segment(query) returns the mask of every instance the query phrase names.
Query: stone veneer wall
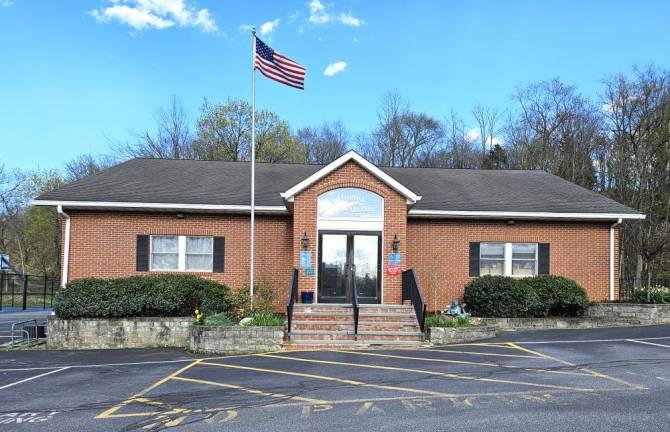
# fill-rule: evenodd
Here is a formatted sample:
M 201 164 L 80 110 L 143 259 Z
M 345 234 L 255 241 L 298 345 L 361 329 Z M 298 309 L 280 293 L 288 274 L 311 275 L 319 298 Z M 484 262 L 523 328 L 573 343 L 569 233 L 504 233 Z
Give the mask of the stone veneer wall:
M 56 348 L 65 349 L 95 349 L 161 347 L 187 347 L 189 342 L 189 327 L 195 320 L 191 317 L 146 317 L 107 319 L 62 319 L 55 317 L 49 317 L 48 324 L 48 343 Z
M 494 338 L 496 335 L 496 328 L 492 326 L 477 326 L 473 327 L 456 328 L 434 327 L 428 327 L 428 337 L 431 343 L 436 345 L 440 345 L 469 342 L 482 339 Z
M 643 324 L 663 324 L 670 323 L 670 304 L 642 304 L 620 303 L 597 303 L 591 305 L 586 312 L 588 317 L 609 319 L 618 320 L 635 320 L 639 321 Z
M 195 352 L 210 354 L 243 354 L 276 351 L 281 350 L 284 337 L 284 326 L 257 326 L 249 327 L 192 325 L 190 333 L 190 349 Z

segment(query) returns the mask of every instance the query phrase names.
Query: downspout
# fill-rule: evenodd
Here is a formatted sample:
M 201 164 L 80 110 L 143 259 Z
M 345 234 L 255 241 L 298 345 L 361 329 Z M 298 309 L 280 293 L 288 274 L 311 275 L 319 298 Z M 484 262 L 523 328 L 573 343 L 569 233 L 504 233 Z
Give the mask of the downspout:
M 614 258 L 615 250 L 614 244 L 615 240 L 615 229 L 622 221 L 622 219 L 618 219 L 618 221 L 614 223 L 610 226 L 609 253 L 609 300 L 614 302 L 615 284 L 615 256 Z
M 58 214 L 64 218 L 65 222 L 65 229 L 63 247 L 63 258 L 61 278 L 61 287 L 65 287 L 67 283 L 68 279 L 69 258 L 70 240 L 70 216 L 63 211 L 62 205 L 58 205 L 57 210 Z

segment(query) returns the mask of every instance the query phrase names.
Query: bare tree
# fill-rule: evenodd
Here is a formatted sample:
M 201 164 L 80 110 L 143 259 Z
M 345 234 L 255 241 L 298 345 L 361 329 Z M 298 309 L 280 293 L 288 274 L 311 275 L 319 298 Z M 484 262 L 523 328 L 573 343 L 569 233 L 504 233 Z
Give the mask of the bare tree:
M 346 152 L 349 140 L 349 134 L 344 125 L 340 120 L 332 123 L 324 123 L 317 127 L 312 127 L 302 128 L 297 131 L 296 138 L 306 149 L 309 162 L 319 164 L 326 164 L 333 161 Z
M 100 171 L 113 165 L 114 163 L 111 158 L 102 156 L 97 158 L 90 154 L 83 154 L 65 163 L 64 169 L 65 179 L 66 182 L 70 182 L 78 180 L 100 172 Z
M 140 134 L 135 142 L 126 142 L 116 147 L 117 152 L 129 157 L 146 157 L 153 158 L 186 159 L 193 157 L 192 147 L 193 141 L 188 119 L 183 106 L 177 98 L 173 97 L 171 104 L 167 109 L 160 109 L 156 115 L 156 131 L 145 130 Z
M 493 149 L 497 137 L 501 130 L 500 126 L 501 114 L 497 108 L 480 105 L 476 105 L 472 110 L 472 114 L 477 123 L 479 131 L 479 137 L 482 148 L 482 159 L 484 159 Z

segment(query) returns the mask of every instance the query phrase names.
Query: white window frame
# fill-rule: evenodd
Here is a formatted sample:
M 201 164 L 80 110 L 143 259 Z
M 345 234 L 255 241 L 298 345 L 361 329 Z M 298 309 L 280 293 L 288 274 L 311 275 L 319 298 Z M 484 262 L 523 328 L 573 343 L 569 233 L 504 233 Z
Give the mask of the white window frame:
M 175 272 L 198 273 L 213 273 L 213 247 L 214 240 L 213 236 L 182 235 L 158 234 L 150 236 L 150 248 L 149 252 L 150 264 L 150 271 L 155 272 Z M 206 238 L 211 238 L 212 250 L 211 248 L 212 260 L 212 269 L 208 270 L 186 270 L 186 239 L 191 237 Z M 177 237 L 178 241 L 178 269 L 153 269 L 153 237 Z
M 535 245 L 535 267 L 533 276 L 538 275 L 538 262 L 539 244 L 532 242 L 511 242 L 489 241 L 484 241 L 479 244 L 504 244 L 504 271 L 502 276 L 520 278 L 531 277 L 526 275 L 512 275 L 513 265 L 513 244 L 530 244 Z M 482 259 L 481 252 L 481 246 L 479 258 L 480 264 L 480 272 L 479 276 L 483 276 L 481 273 L 481 263 Z

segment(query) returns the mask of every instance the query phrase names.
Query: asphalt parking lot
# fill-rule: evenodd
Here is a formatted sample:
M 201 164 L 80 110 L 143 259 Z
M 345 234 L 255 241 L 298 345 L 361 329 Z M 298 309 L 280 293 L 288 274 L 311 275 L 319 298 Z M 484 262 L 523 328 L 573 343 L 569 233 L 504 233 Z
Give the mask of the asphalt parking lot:
M 372 430 L 478 430 L 515 431 L 628 430 L 667 431 L 670 427 L 670 325 L 619 329 L 580 330 L 510 333 L 490 341 L 437 348 L 352 351 L 279 352 L 256 355 L 205 358 L 177 350 L 61 351 L 16 351 L 0 353 L 0 430 L 34 431 L 229 430 L 241 431 Z

